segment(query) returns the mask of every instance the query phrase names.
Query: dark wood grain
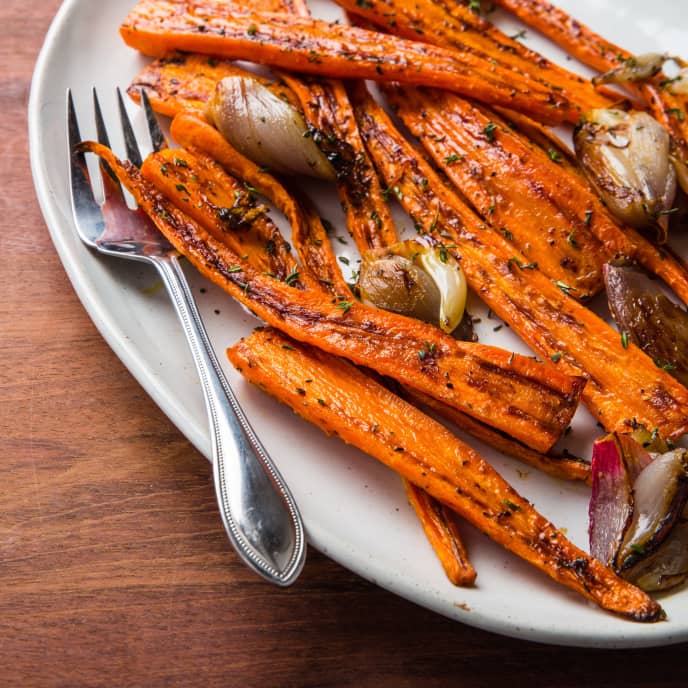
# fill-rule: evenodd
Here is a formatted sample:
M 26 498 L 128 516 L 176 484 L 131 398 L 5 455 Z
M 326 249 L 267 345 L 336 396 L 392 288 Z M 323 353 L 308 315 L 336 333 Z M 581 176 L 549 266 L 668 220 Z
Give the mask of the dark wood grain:
M 274 589 L 247 572 L 228 548 L 216 510 L 208 466 L 137 385 L 99 336 L 78 302 L 55 254 L 35 199 L 28 165 L 26 107 L 34 60 L 59 0 L 4 0 L 0 5 L 1 53 L 0 88 L 1 135 L 0 256 L 0 686 L 67 686 L 297 686 L 554 686 L 685 686 L 684 654 L 688 645 L 630 652 L 563 649 L 503 638 L 454 623 L 379 590 L 312 550 L 303 576 L 291 590 Z

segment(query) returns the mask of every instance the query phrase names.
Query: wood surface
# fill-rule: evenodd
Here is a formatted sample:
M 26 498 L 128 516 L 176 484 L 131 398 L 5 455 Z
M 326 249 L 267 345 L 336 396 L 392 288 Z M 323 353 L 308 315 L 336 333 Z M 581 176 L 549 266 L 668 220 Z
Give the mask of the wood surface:
M 60 0 L 3 0 L 0 4 L 0 110 L 2 114 L 0 218 L 0 564 L 0 687 L 162 686 L 375 686 L 400 688 L 422 686 L 510 686 L 686 686 L 684 658 L 688 645 L 633 651 L 580 650 L 551 647 L 498 636 L 452 622 L 398 598 L 353 575 L 312 549 L 303 575 L 290 590 L 275 589 L 248 572 L 229 549 L 216 510 L 209 467 L 141 389 L 99 336 L 77 299 L 53 248 L 34 195 L 28 160 L 26 111 L 33 64 Z

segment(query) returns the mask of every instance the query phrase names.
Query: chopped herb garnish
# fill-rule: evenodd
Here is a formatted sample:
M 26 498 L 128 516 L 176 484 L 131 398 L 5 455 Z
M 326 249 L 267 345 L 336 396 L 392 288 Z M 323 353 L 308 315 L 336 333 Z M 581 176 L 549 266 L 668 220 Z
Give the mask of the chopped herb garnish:
M 573 231 L 568 235 L 567 240 L 568 244 L 574 248 L 578 248 L 581 246 L 576 242 L 575 237 L 575 232 Z
M 242 267 L 237 265 L 238 266 L 233 266 L 228 269 L 227 272 L 228 273 L 235 273 L 240 272 L 242 271 Z
M 324 407 L 325 406 L 327 406 L 326 402 L 322 399 L 318 398 L 317 401 L 318 404 Z
M 549 148 L 547 152 L 549 159 L 557 163 L 561 162 L 562 158 L 561 154 L 556 150 L 552 148 Z
M 523 264 L 517 257 L 513 256 L 508 260 L 508 265 L 514 264 L 518 266 L 521 270 L 532 269 L 537 269 L 537 262 L 532 262 L 528 264 Z
M 247 32 L 249 36 L 254 36 L 257 32 L 257 27 L 254 23 L 248 26 Z
M 450 164 L 455 162 L 458 161 L 463 160 L 463 156 L 461 156 L 457 154 L 452 154 L 446 157 L 445 157 L 443 162 L 446 164 Z
M 621 343 L 623 347 L 623 348 L 627 349 L 628 347 L 628 341 L 629 341 L 628 337 L 628 333 L 625 331 L 621 333 Z
M 556 280 L 552 282 L 565 293 L 569 294 L 573 291 L 577 291 L 577 288 L 569 285 L 561 280 Z
M 678 119 L 680 121 L 684 121 L 685 117 L 685 115 L 684 111 L 678 108 L 671 108 L 666 111 L 666 113 L 671 115 L 675 115 Z
M 187 195 L 191 195 L 190 194 L 188 190 L 183 184 L 179 183 L 175 185 L 176 190 L 186 193 Z
M 551 360 L 556 363 L 560 360 L 563 354 L 563 353 L 559 351 L 557 352 L 556 352 L 550 356 Z
M 353 305 L 353 302 L 349 301 L 340 301 L 335 307 L 341 310 L 345 313 L 345 314 L 349 312 L 349 311 Z
M 299 277 L 299 271 L 297 267 L 294 267 L 290 273 L 286 276 L 284 280 L 287 285 L 292 286 L 298 281 Z
M 526 37 L 527 36 L 527 32 L 524 28 L 516 33 L 510 36 L 510 38 L 514 40 L 518 40 Z
M 490 122 L 484 127 L 483 132 L 487 137 L 488 141 L 491 143 L 493 142 L 495 137 L 494 133 L 497 129 L 497 124 Z
M 522 508 L 520 506 L 514 503 L 507 499 L 506 498 L 503 502 L 506 507 L 512 511 L 518 511 Z
M 174 158 L 174 163 L 176 166 L 189 168 L 188 162 L 183 159 L 179 158 Z

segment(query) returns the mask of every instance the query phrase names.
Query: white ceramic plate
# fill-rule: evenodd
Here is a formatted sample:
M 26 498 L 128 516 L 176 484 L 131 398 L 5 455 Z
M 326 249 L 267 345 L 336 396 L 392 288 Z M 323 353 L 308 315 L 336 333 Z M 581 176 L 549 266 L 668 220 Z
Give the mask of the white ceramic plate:
M 499 633 L 557 644 L 626 647 L 673 643 L 688 639 L 688 589 L 666 596 L 661 600 L 669 616 L 666 622 L 653 625 L 636 624 L 616 618 L 556 584 L 467 526 L 462 529 L 479 578 L 473 590 L 451 587 L 406 502 L 399 479 L 372 459 L 332 438 L 328 438 L 261 393 L 251 388 L 226 364 L 225 369 L 253 423 L 292 488 L 304 517 L 311 545 L 367 579 L 402 596 L 459 621 Z M 89 113 L 91 85 L 99 87 L 107 116 L 115 130 L 113 88 L 126 86 L 147 60 L 124 46 L 116 30 L 135 0 L 66 0 L 53 23 L 36 66 L 29 108 L 31 162 L 39 201 L 59 255 L 82 302 L 110 346 L 169 417 L 200 451 L 209 457 L 209 441 L 205 414 L 195 370 L 166 294 L 156 287 L 156 276 L 143 266 L 101 258 L 85 249 L 77 239 L 69 210 L 64 110 L 66 88 L 72 87 L 79 111 Z M 688 26 L 681 2 L 638 0 L 558 0 L 561 6 L 632 52 L 685 52 Z M 577 544 L 587 550 L 587 488 L 554 480 L 497 455 L 471 441 L 513 485 Z M 220 352 L 249 332 L 257 323 L 219 290 L 194 274 L 189 275 L 214 346 Z M 586 411 L 578 413 L 568 447 L 589 455 L 590 442 L 598 431 Z M 496 333 L 497 322 L 483 317 L 480 340 L 528 352 L 505 328 Z M 336 198 L 324 186 L 309 182 L 310 188 L 324 215 L 343 228 Z M 563 63 L 562 52 L 528 32 L 525 42 Z M 312 4 L 316 14 L 330 18 L 337 10 L 323 0 Z M 511 33 L 521 28 L 515 21 L 496 14 L 498 21 Z M 356 260 L 352 248 L 335 241 L 336 248 Z M 82 116 L 84 136 L 93 136 L 86 117 Z

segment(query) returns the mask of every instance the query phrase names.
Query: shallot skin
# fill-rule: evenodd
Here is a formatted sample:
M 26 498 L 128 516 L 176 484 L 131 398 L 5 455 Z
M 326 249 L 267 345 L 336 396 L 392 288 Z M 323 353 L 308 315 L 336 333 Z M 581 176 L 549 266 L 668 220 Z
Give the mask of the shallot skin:
M 677 174 L 671 158 L 671 140 L 669 134 L 653 117 L 643 112 L 598 109 L 591 112 L 574 132 L 574 146 L 577 158 L 590 182 L 598 192 L 614 216 L 624 223 L 636 228 L 655 227 L 660 231 L 660 241 L 665 241 L 668 223 L 668 216 L 672 211 L 677 189 Z

